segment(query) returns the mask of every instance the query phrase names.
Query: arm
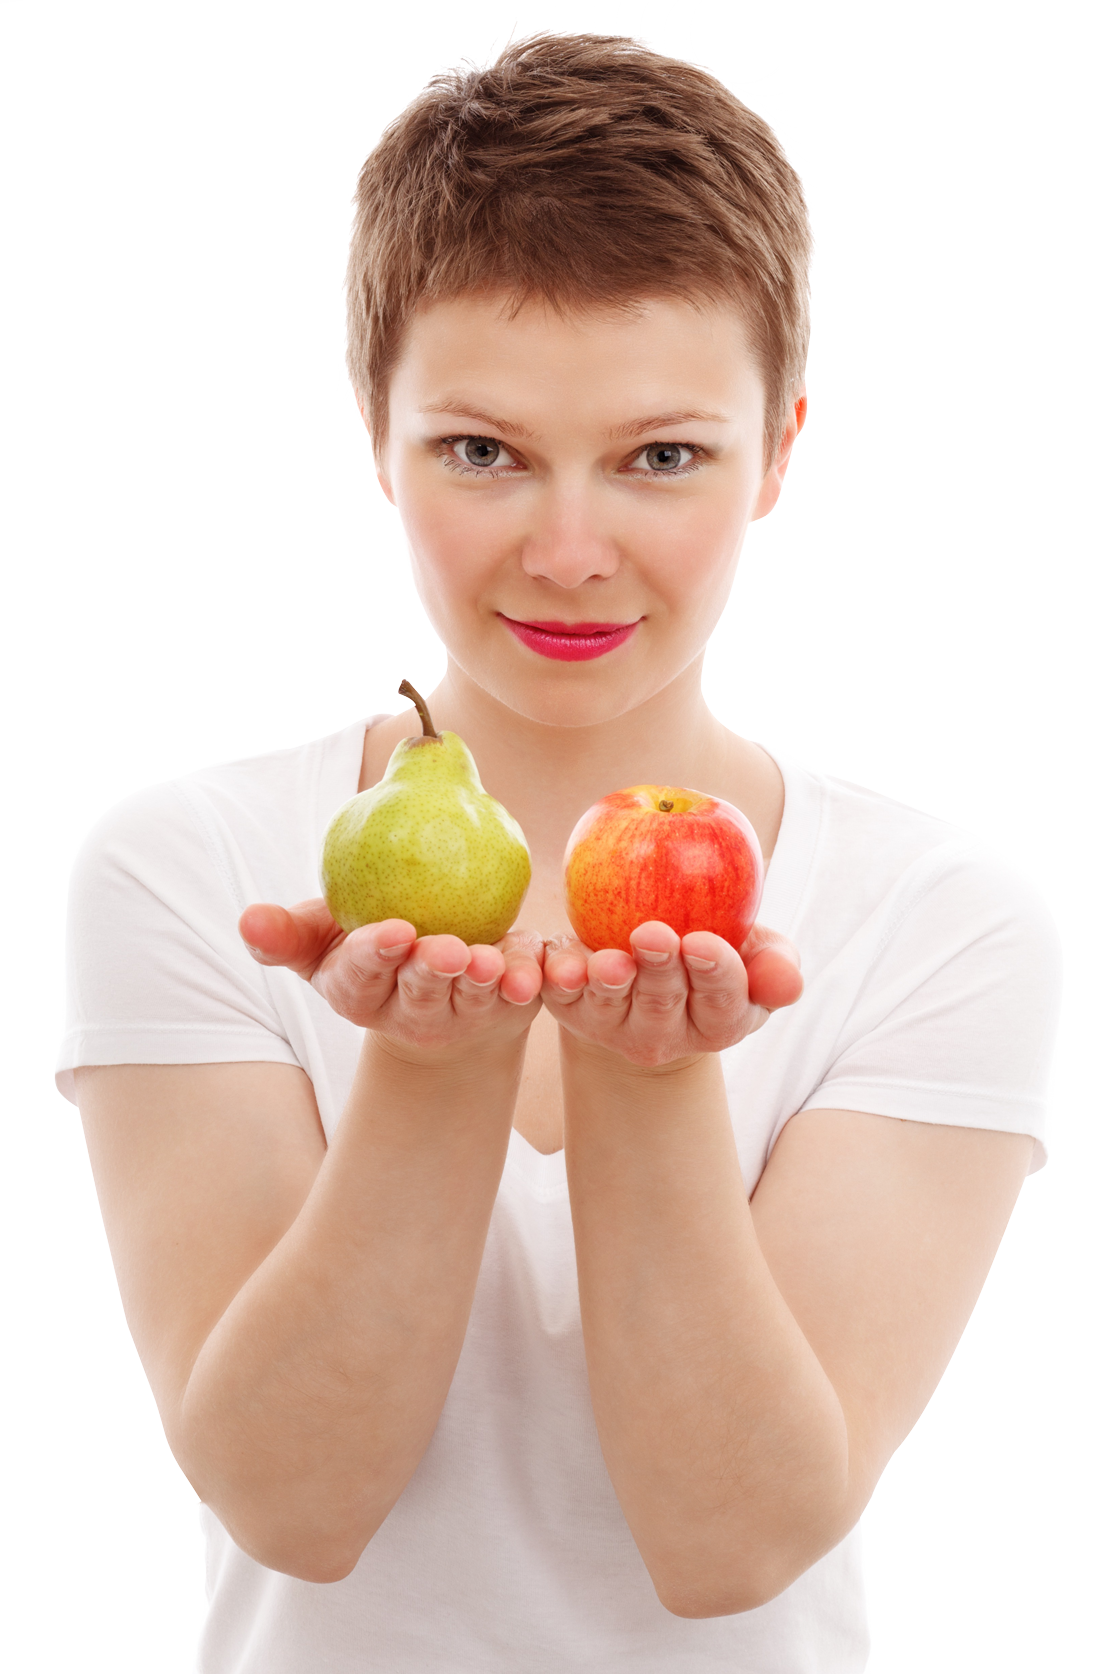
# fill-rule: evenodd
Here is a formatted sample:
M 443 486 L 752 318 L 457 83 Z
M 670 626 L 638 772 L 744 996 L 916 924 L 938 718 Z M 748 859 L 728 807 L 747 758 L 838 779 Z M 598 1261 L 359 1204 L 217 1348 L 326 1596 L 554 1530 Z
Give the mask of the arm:
M 576 1013 L 562 1035 L 569 1177 L 588 1368 L 598 1428 L 612 1482 L 662 1602 L 677 1615 L 710 1616 L 753 1608 L 779 1593 L 847 1533 L 862 1511 L 887 1460 L 915 1421 L 947 1363 L 984 1280 L 1031 1156 L 1027 1137 L 938 1127 L 846 1112 L 808 1112 L 787 1124 L 749 1206 L 741 1177 L 717 1058 L 696 1047 L 721 1028 L 738 1038 L 765 1015 L 756 1004 L 740 1006 L 738 958 L 724 943 L 687 937 L 684 949 L 716 959 L 714 970 L 686 974 L 665 926 L 644 926 L 637 939 L 672 955 L 666 966 L 642 967 L 627 991 L 600 985 L 621 975 L 622 953 L 594 955 L 579 996 L 573 968 L 548 963 L 548 1004 Z M 793 976 L 770 946 L 749 964 L 753 1000 L 771 1006 L 794 994 Z M 671 1042 L 689 1049 L 670 1059 Z
M 507 1144 L 524 1044 L 541 979 L 536 953 L 509 937 L 505 954 L 440 937 L 416 944 L 410 926 L 370 926 L 341 943 L 327 914 L 265 916 L 248 924 L 259 957 L 309 973 L 342 1013 L 375 1025 L 366 1035 L 352 1095 L 327 1152 L 309 1082 L 301 1071 L 281 1065 L 125 1066 L 79 1071 L 79 1095 L 93 1167 L 128 1318 L 176 1459 L 243 1549 L 266 1565 L 309 1580 L 332 1581 L 348 1573 L 413 1473 L 437 1422 L 459 1355 Z M 403 952 L 379 957 L 393 939 Z

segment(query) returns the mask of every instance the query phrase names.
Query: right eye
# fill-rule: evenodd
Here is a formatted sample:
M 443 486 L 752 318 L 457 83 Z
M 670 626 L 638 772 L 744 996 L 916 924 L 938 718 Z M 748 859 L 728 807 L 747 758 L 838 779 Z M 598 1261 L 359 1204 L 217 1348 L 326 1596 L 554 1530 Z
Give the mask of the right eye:
M 513 465 L 517 462 L 497 439 L 483 437 L 463 437 L 452 441 L 452 453 L 465 465 L 482 470 Z

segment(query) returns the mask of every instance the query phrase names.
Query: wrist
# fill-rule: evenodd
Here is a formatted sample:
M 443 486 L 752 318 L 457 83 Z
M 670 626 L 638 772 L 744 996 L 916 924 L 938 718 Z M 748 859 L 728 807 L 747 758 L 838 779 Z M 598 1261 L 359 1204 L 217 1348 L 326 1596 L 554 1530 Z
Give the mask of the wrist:
M 715 1053 L 691 1053 L 663 1063 L 647 1064 L 636 1063 L 610 1048 L 599 1043 L 588 1041 L 564 1028 L 560 1028 L 560 1051 L 563 1064 L 573 1071 L 594 1073 L 602 1077 L 637 1083 L 662 1084 L 681 1084 L 699 1080 L 709 1073 L 710 1066 L 719 1070 L 719 1055 Z
M 720 1128 L 728 1113 L 719 1053 L 689 1055 L 658 1065 L 639 1065 L 604 1047 L 562 1034 L 560 1047 L 568 1168 L 592 1155 L 622 1155 L 627 1168 L 636 1152 L 648 1163 L 666 1147 L 666 1154 L 674 1157 L 680 1143 L 689 1156 L 698 1130 L 704 1130 L 710 1121 Z
M 463 1080 L 517 1070 L 526 1047 L 526 1034 L 511 1039 L 472 1041 L 457 1041 L 435 1045 L 402 1040 L 395 1036 L 369 1029 L 365 1031 L 364 1057 L 392 1071 L 413 1072 L 417 1076 L 448 1080 L 459 1086 Z
M 505 1149 L 522 1069 L 523 1042 L 433 1048 L 366 1031 L 346 1109 L 346 1118 L 360 1132 L 379 1134 L 381 1142 L 390 1135 L 409 1146 L 430 1141 L 442 1148 L 455 1135 L 469 1147 L 485 1131 L 495 1140 L 502 1134 Z
M 365 1030 L 365 1054 L 387 1066 L 413 1070 L 417 1075 L 446 1076 L 458 1082 L 473 1075 L 489 1075 L 510 1065 L 518 1065 L 527 1044 L 527 1035 L 515 1036 L 512 1040 L 446 1041 L 441 1045 L 403 1040 L 394 1035 L 382 1035 L 375 1030 Z

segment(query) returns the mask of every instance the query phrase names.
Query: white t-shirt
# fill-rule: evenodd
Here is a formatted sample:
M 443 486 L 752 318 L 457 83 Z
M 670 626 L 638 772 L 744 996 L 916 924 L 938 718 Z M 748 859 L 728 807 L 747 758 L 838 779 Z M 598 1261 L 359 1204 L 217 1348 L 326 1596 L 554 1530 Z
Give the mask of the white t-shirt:
M 459 1365 L 433 1439 L 409 1484 L 349 1578 L 313 1585 L 263 1568 L 239 1550 L 204 1506 L 210 1609 L 198 1663 L 204 1674 L 668 1674 L 859 1674 L 868 1648 L 856 1531 L 773 1601 L 749 1613 L 706 1620 L 678 1619 L 659 1604 L 606 1473 L 595 1429 L 585 1365 L 564 1154 L 541 1155 L 513 1130 Z M 804 997 L 722 1056 L 741 1166 L 751 1192 L 784 1123 L 803 1108 L 837 1108 L 1036 1136 L 1034 1168 L 1042 1163 L 1042 1094 L 1056 1004 L 1058 953 L 1048 916 L 1029 889 L 952 827 L 863 790 L 783 764 L 786 807 L 764 894 L 760 921 L 789 935 L 802 953 Z M 318 894 L 319 843 L 334 812 L 358 787 L 365 721 L 312 745 L 199 773 L 139 794 L 108 815 L 86 843 L 73 877 L 69 943 L 70 1011 L 57 1080 L 71 1098 L 76 1065 L 267 1060 L 301 1066 L 312 1081 L 327 1139 L 339 1122 L 354 1072 L 361 1034 L 291 972 L 257 966 L 236 934 L 239 911 L 256 899 L 290 903 Z

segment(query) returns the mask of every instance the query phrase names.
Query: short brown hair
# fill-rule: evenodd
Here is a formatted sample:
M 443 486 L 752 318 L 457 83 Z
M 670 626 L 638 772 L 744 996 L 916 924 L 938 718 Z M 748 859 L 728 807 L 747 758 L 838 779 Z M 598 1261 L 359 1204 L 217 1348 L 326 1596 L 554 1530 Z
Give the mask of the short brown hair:
M 705 71 L 647 50 L 625 37 L 541 34 L 509 46 L 489 69 L 450 72 L 436 78 L 388 129 L 360 172 L 348 275 L 348 368 L 379 450 L 386 434 L 388 386 L 406 328 L 418 304 L 483 289 L 506 291 L 518 300 L 540 298 L 560 310 L 635 303 L 652 295 L 733 302 L 742 307 L 766 389 L 766 456 L 771 459 L 803 377 L 809 332 L 807 270 L 811 237 L 800 183 L 770 128 Z

